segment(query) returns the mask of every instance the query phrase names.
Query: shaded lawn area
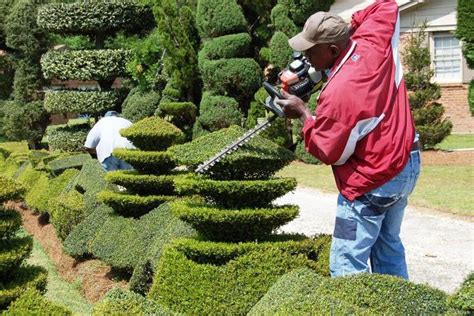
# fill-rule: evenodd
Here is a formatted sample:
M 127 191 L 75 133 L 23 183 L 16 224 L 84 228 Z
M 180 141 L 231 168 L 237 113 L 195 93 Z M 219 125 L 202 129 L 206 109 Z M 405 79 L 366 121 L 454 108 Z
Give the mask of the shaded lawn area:
M 409 204 L 413 206 L 424 207 L 454 214 L 474 216 L 474 195 L 472 191 L 474 186 L 474 165 L 465 165 L 443 166 L 430 165 L 426 166 L 422 166 L 421 174 L 414 192 L 409 199 Z M 299 185 L 316 189 L 327 192 L 337 193 L 337 189 L 333 177 L 331 167 L 323 165 L 310 165 L 299 162 L 294 162 L 282 170 L 278 174 L 279 176 L 294 177 L 297 179 Z
M 447 137 L 440 143 L 435 146 L 435 148 L 445 150 L 451 150 L 469 148 L 474 148 L 474 134 L 452 134 Z

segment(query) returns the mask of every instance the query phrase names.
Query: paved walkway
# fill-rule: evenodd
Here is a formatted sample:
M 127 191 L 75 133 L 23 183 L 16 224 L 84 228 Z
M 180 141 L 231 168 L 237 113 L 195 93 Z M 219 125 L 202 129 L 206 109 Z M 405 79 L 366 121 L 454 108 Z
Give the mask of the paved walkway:
M 460 219 L 443 213 L 420 210 L 412 207 L 408 207 L 405 214 L 401 236 L 405 246 L 410 278 L 414 283 L 426 283 L 452 294 L 469 273 L 474 271 L 474 221 Z M 296 204 L 300 206 L 300 216 L 280 229 L 283 231 L 302 233 L 309 236 L 320 233 L 332 234 L 336 210 L 336 194 L 322 193 L 313 189 L 298 187 L 296 190 L 278 199 L 277 204 Z

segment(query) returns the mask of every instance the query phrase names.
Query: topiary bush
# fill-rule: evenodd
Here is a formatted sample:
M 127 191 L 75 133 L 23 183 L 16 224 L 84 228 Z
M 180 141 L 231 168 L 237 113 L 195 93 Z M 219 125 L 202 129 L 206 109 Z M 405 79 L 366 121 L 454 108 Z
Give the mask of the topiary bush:
M 214 38 L 204 42 L 202 48 L 199 52 L 198 56 L 199 64 L 202 65 L 205 60 L 212 60 L 225 59 L 239 57 L 248 57 L 250 52 L 250 47 L 252 39 L 248 33 L 239 33 L 235 34 L 231 34 Z
M 72 190 L 64 193 L 54 199 L 54 200 L 50 205 L 49 215 L 50 213 L 50 220 L 56 230 L 58 237 L 64 240 L 78 223 L 79 224 L 85 217 L 85 208 L 83 195 L 76 190 Z
M 75 90 L 63 90 L 61 91 L 48 91 L 45 93 L 44 106 L 49 113 L 85 113 L 98 114 L 110 109 L 114 108 L 118 105 L 120 100 L 118 94 L 112 91 L 97 91 Z
M 72 155 L 62 158 L 55 159 L 48 163 L 48 168 L 53 175 L 58 175 L 68 169 L 75 168 L 80 170 L 87 161 L 91 160 L 91 156 L 88 154 L 78 154 L 76 155 Z
M 203 95 L 200 105 L 200 115 L 196 123 L 201 125 L 203 129 L 211 132 L 234 125 L 241 125 L 242 115 L 238 109 L 239 104 L 235 99 L 223 96 L 216 96 L 206 92 Z
M 21 185 L 10 179 L 6 177 L 0 175 L 0 202 L 19 199 L 23 194 L 25 192 L 25 188 L 21 186 Z
M 282 32 L 289 37 L 293 37 L 295 35 L 299 32 L 298 28 L 295 24 L 289 17 L 289 9 L 285 5 L 279 4 L 272 8 L 271 15 L 271 19 L 273 28 L 277 31 Z
M 8 278 L 3 278 L 0 288 L 0 308 L 5 309 L 9 304 L 20 296 L 28 289 L 33 288 L 43 292 L 46 290 L 47 278 L 47 272 L 43 267 L 29 266 L 22 266 L 7 276 Z
M 152 174 L 163 174 L 167 173 L 173 169 L 176 165 L 176 159 L 172 152 L 157 152 L 136 150 L 118 149 L 113 150 L 113 156 L 126 161 L 132 165 L 136 169 L 141 172 Z
M 242 32 L 246 31 L 247 23 L 241 8 L 235 0 L 213 0 L 209 1 L 198 1 L 196 16 L 196 24 L 201 38 L 212 38 L 229 34 Z
M 453 295 L 448 298 L 448 306 L 451 308 L 462 311 L 464 313 L 470 314 L 474 312 L 474 272 L 471 272 L 466 278 L 463 282 L 459 289 Z
M 133 122 L 137 122 L 141 120 L 154 114 L 158 107 L 161 99 L 161 95 L 158 91 L 144 92 L 137 89 L 132 89 L 122 105 L 122 116 L 127 119 Z
M 108 172 L 105 176 L 105 180 L 111 183 L 122 186 L 127 188 L 127 191 L 133 193 L 141 195 L 172 195 L 176 193 L 175 190 L 174 180 L 175 176 L 171 175 L 161 175 L 161 176 L 141 174 L 135 171 L 122 170 Z
M 280 70 L 287 67 L 292 57 L 291 58 L 293 51 L 288 43 L 289 37 L 282 32 L 275 32 L 270 42 L 270 51 L 269 62 L 275 67 Z
M 158 117 L 148 117 L 139 121 L 127 128 L 120 131 L 121 135 L 131 141 L 134 145 L 142 150 L 155 151 L 161 151 L 166 149 L 172 145 L 181 142 L 185 136 L 179 128 Z
M 90 127 L 89 123 L 86 124 L 66 126 L 49 127 L 47 131 L 47 137 L 48 141 L 49 149 L 55 151 L 76 152 L 82 149 L 88 134 Z
M 320 1 L 306 0 L 278 0 L 278 3 L 282 5 L 288 9 L 291 20 L 293 20 L 296 25 L 303 26 L 308 18 L 313 14 L 318 11 L 329 11 L 331 4 L 333 4 L 334 0 L 324 0 Z
M 41 295 L 41 293 L 34 289 L 27 289 L 18 299 L 11 303 L 7 310 L 1 314 L 6 316 L 11 315 L 61 315 L 65 316 L 72 315 L 72 312 L 63 306 L 57 305 L 46 299 Z

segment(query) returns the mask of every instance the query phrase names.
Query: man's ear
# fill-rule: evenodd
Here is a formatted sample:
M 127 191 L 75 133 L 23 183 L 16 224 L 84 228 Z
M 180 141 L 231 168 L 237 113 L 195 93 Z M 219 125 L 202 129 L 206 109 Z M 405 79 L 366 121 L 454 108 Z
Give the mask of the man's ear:
M 340 56 L 341 51 L 340 47 L 336 45 L 330 45 L 329 48 L 332 56 L 336 58 Z

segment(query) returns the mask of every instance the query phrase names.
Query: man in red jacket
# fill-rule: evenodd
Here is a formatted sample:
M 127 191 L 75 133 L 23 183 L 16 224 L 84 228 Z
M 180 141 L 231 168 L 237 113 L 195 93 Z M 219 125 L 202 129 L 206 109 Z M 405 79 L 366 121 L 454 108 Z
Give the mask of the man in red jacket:
M 350 27 L 338 16 L 323 12 L 316 13 L 307 20 L 302 32 L 289 40 L 290 46 L 297 51 L 302 51 L 316 70 L 326 71 L 328 79 L 320 94 L 314 117 L 302 100 L 283 91 L 284 99 L 278 100 L 288 118 L 299 118 L 304 122 L 303 133 L 306 150 L 324 163 L 331 165 L 339 191 L 338 204 L 330 258 L 331 276 L 338 276 L 369 271 L 369 257 L 372 272 L 395 275 L 408 278 L 404 249 L 399 234 L 408 195 L 413 191 L 420 169 L 420 147 L 414 127 L 398 52 L 399 30 L 398 6 L 395 1 L 378 0 L 367 8 L 354 13 Z

